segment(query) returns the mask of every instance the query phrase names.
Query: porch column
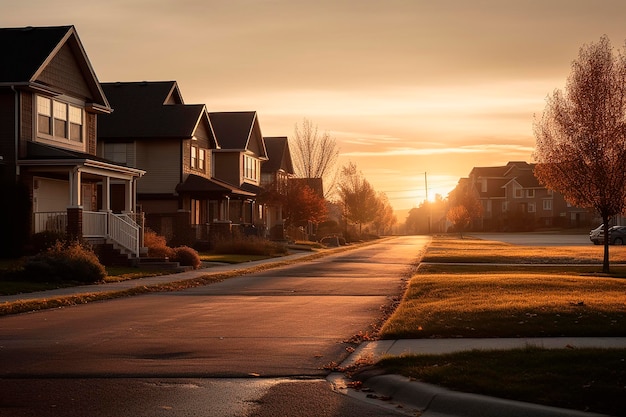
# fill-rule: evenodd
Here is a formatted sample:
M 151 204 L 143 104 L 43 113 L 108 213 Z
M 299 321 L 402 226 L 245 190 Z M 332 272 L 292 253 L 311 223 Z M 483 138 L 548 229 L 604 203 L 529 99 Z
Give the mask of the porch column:
M 125 198 L 125 206 L 124 210 L 126 213 L 130 213 L 134 211 L 134 197 L 135 193 L 133 192 L 134 188 L 134 181 L 129 180 L 125 181 L 124 180 Z
M 80 168 L 76 167 L 69 172 L 70 194 L 70 207 L 77 207 L 82 205 L 81 191 L 82 187 L 81 180 L 81 173 Z
M 111 183 L 110 178 L 109 176 L 103 178 L 102 189 L 102 205 L 101 210 L 104 211 L 110 211 L 110 187 Z

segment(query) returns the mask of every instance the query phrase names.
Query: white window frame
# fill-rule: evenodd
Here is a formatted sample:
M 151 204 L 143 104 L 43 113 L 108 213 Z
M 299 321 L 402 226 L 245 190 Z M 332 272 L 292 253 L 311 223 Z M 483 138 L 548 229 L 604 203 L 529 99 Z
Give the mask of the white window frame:
M 524 194 L 523 191 L 524 191 L 523 189 L 518 187 L 514 187 L 514 198 L 523 198 Z
M 198 169 L 203 170 L 201 171 L 206 171 L 206 152 L 204 149 L 200 148 L 198 150 Z
M 86 120 L 84 108 L 67 100 L 36 95 L 35 104 L 35 108 L 36 114 L 35 119 L 37 140 L 51 144 L 56 144 L 60 143 L 71 146 L 73 148 L 83 150 L 85 149 L 85 120 Z M 41 128 L 45 123 L 46 129 Z M 77 131 L 77 135 L 71 134 Z
M 548 199 L 544 199 L 546 200 L 543 200 L 543 210 L 547 210 L 546 211 L 552 210 L 552 200 Z
M 528 203 L 527 208 L 528 213 L 535 213 L 536 211 L 536 204 L 534 203 Z
M 529 198 L 534 198 L 535 196 L 535 190 L 533 189 L 530 189 L 526 190 L 526 197 Z
M 191 168 L 196 169 L 198 165 L 198 147 L 192 145 L 191 147 L 191 151 L 190 164 Z
M 259 169 L 260 161 L 257 159 L 248 155 L 244 155 L 243 162 L 244 162 L 243 173 L 244 179 L 254 181 L 258 181 L 259 173 Z

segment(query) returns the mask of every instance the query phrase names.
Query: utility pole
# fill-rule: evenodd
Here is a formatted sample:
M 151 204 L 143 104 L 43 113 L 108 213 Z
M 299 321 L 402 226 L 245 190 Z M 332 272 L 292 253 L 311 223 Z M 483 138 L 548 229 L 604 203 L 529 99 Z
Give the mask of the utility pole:
M 425 189 L 426 201 L 428 213 L 427 217 L 428 225 L 428 230 L 429 236 L 431 233 L 431 208 L 430 203 L 428 197 L 428 186 L 427 177 L 427 173 L 425 170 L 424 175 Z

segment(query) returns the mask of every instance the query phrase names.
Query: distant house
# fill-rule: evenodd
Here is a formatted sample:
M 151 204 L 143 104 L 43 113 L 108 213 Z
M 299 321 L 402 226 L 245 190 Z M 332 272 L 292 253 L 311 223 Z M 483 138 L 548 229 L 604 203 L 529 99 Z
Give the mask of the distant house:
M 286 195 L 287 191 L 288 183 L 294 176 L 294 169 L 287 137 L 264 137 L 268 160 L 261 165 L 261 185 L 264 190 L 262 196 L 264 196 L 264 218 L 265 226 L 270 235 L 274 239 L 284 239 L 283 229 L 284 225 L 283 210 L 280 197 Z
M 35 233 L 45 231 L 65 232 L 76 237 L 110 240 L 138 256 L 142 232 L 134 217 L 137 180 L 144 174 L 142 170 L 96 156 L 98 119 L 112 111 L 76 31 L 73 26 L 0 28 L 0 48 L 3 54 L 3 63 L 0 67 L 0 174 L 5 194 L 3 211 L 18 210 L 27 214 L 19 226 L 14 218 L 2 216 L 6 224 L 3 228 L 3 239 L 18 239 L 19 229 Z M 112 184 L 118 184 L 123 195 L 121 200 L 114 200 Z M 23 189 L 27 202 L 20 201 L 18 188 Z M 6 193 L 8 189 L 15 191 L 12 199 Z M 118 213 L 113 213 L 113 204 L 118 204 Z M 10 229 L 16 233 L 4 233 Z
M 263 191 L 261 187 L 261 164 L 268 160 L 266 147 L 261 131 L 257 115 L 253 110 L 245 112 L 209 112 L 209 119 L 217 141 L 221 146 L 213 151 L 213 160 L 214 164 L 213 177 L 222 182 L 248 193 L 248 197 L 242 197 L 230 202 L 227 218 L 234 223 L 249 225 L 260 225 L 262 221 L 263 208 L 258 205 L 255 197 Z
M 255 190 L 245 191 L 236 180 L 229 182 L 219 180 L 217 174 L 226 180 L 239 179 L 240 167 L 237 159 L 227 167 L 213 154 L 220 146 L 204 104 L 185 104 L 176 81 L 158 81 L 154 82 L 113 82 L 101 84 L 115 111 L 101 119 L 99 134 L 100 141 L 99 152 L 102 156 L 147 171 L 137 187 L 137 201 L 142 211 L 146 213 L 147 226 L 176 244 L 190 244 L 197 240 L 209 240 L 210 234 L 225 223 L 230 223 L 234 215 L 239 220 L 241 203 L 255 197 Z M 242 130 L 250 131 L 250 123 L 245 119 Z M 224 135 L 226 143 L 228 136 Z
M 481 230 L 528 230 L 540 227 L 572 227 L 585 226 L 589 224 L 591 217 L 587 210 L 571 206 L 566 202 L 561 194 L 547 189 L 539 183 L 533 173 L 534 165 L 521 161 L 513 161 L 504 166 L 486 167 L 477 167 L 473 168 L 467 179 L 463 179 L 463 184 L 468 183 L 473 189 L 483 208 L 483 213 L 479 223 L 475 227 Z

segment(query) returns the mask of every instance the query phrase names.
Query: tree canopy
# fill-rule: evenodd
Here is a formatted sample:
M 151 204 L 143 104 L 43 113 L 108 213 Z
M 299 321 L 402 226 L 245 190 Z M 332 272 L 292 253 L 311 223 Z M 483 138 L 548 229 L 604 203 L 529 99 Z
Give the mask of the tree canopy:
M 608 38 L 604 35 L 599 42 L 586 45 L 581 48 L 577 59 L 572 64 L 572 70 L 566 84 L 565 91 L 557 90 L 547 98 L 546 107 L 540 119 L 535 119 L 534 130 L 536 141 L 536 149 L 534 156 L 537 162 L 535 174 L 540 182 L 548 188 L 560 192 L 568 202 L 576 206 L 596 209 L 607 228 L 611 217 L 624 212 L 626 197 L 626 58 L 621 50 L 615 53 Z M 605 244 L 603 270 L 609 273 L 608 236 L 605 229 Z

